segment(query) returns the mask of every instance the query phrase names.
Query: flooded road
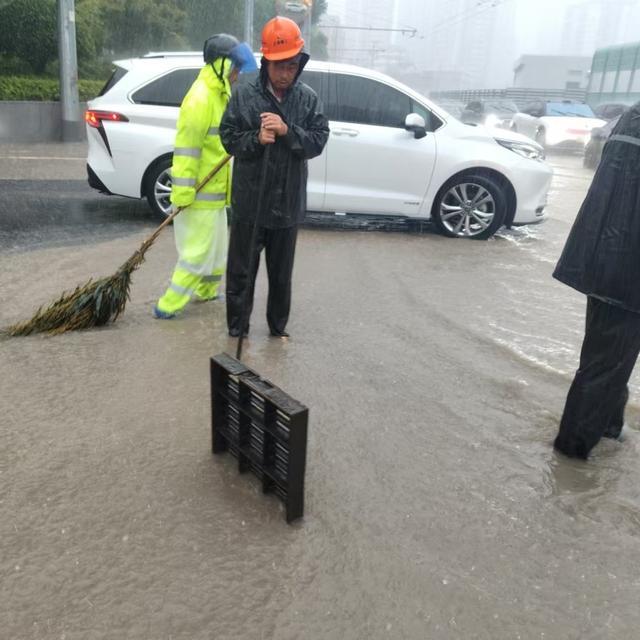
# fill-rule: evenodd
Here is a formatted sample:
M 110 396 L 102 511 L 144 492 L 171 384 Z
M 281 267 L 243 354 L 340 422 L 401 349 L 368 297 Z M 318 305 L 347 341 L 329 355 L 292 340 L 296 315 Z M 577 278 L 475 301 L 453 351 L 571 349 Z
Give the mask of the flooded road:
M 601 443 L 588 463 L 572 462 L 555 455 L 550 447 L 581 346 L 585 298 L 551 279 L 551 272 L 592 176 L 571 156 L 552 158 L 556 173 L 546 224 L 503 232 L 488 242 L 451 241 L 436 235 L 304 229 L 299 236 L 290 342 L 270 339 L 264 318 L 267 279 L 260 273 L 251 336 L 245 344 L 245 362 L 311 408 L 305 520 L 287 527 L 277 500 L 263 497 L 256 481 L 238 476 L 233 459 L 210 455 L 208 357 L 235 346 L 226 336 L 224 306 L 218 302 L 191 305 L 180 320 L 162 323 L 151 318 L 151 306 L 166 284 L 175 258 L 171 233 L 164 234 L 135 278 L 125 316 L 111 328 L 50 338 L 34 337 L 0 343 L 0 573 L 0 637 L 11 639 L 340 639 L 626 639 L 635 637 L 640 620 L 640 492 L 637 377 L 633 377 L 629 440 Z M 95 196 L 78 182 L 36 185 L 60 194 L 56 212 L 67 202 L 76 202 L 70 220 L 55 212 L 47 225 L 29 222 L 35 214 L 30 204 L 17 241 L 5 216 L 0 224 L 0 326 L 29 317 L 36 307 L 93 275 L 109 274 L 130 255 L 153 225 L 141 204 Z M 10 175 L 0 188 L 0 214 L 15 210 L 21 177 Z

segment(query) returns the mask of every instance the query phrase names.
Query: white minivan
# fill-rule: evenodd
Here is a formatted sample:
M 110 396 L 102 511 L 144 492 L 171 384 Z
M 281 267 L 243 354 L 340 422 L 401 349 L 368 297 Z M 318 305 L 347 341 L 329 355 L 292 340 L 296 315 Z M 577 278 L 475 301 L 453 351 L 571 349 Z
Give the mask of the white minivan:
M 488 238 L 504 225 L 537 223 L 543 219 L 552 174 L 540 145 L 522 135 L 505 130 L 465 125 L 417 92 L 387 76 L 367 69 L 328 62 L 310 61 L 301 78 L 318 92 L 330 122 L 331 135 L 323 154 L 309 163 L 308 210 L 319 212 L 392 215 L 431 220 L 440 232 L 451 237 Z M 115 62 L 115 71 L 99 96 L 88 103 L 86 118 L 89 146 L 87 166 L 90 185 L 105 193 L 137 198 L 146 197 L 157 215 L 166 215 L 170 208 L 170 170 L 179 105 L 203 64 L 200 54 L 163 53 Z

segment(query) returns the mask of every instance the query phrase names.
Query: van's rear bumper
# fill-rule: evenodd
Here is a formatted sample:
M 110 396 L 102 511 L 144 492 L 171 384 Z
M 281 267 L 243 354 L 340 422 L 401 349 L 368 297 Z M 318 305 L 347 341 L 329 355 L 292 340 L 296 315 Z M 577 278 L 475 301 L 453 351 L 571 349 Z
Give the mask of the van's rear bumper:
M 109 195 L 113 195 L 100 179 L 95 172 L 87 162 L 86 166 L 87 172 L 87 178 L 89 186 L 97 190 L 102 193 Z

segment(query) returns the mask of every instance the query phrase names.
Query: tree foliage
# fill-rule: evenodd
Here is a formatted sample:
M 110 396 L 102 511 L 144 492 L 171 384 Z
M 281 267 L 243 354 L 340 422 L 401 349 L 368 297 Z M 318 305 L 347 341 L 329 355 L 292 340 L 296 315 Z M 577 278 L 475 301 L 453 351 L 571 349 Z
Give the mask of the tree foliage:
M 229 33 L 241 38 L 243 32 L 244 4 L 243 0 L 182 0 L 181 5 L 185 13 L 184 28 L 185 36 L 192 50 L 201 50 L 204 42 L 211 35 L 222 32 Z
M 56 4 L 55 0 L 14 0 L 0 6 L 0 54 L 9 57 L 15 57 L 27 62 L 35 73 L 43 73 L 48 63 L 53 59 L 57 58 L 57 34 Z
M 103 60 L 143 54 L 151 50 L 201 49 L 205 39 L 214 33 L 225 32 L 244 38 L 244 0 L 76 0 L 76 34 L 79 69 L 83 77 L 100 76 Z M 58 48 L 56 0 L 0 0 L 0 64 L 17 69 L 29 69 L 37 75 L 53 74 L 57 67 Z M 258 51 L 260 44 L 260 34 L 263 24 L 275 15 L 275 0 L 255 0 L 253 48 Z M 326 40 L 316 27 L 312 29 L 311 47 L 314 57 L 324 57 L 326 53 Z M 313 21 L 316 25 L 327 8 L 327 0 L 314 0 Z
M 60 90 L 58 78 L 46 78 L 11 76 L 0 76 L 0 100 L 31 101 L 60 101 Z M 104 84 L 104 80 L 79 80 L 78 85 L 80 101 L 84 101 L 94 98 L 100 91 Z
M 151 50 L 170 50 L 181 49 L 186 45 L 183 37 L 184 21 L 184 11 L 174 0 L 100 0 L 101 8 L 101 17 L 104 27 L 104 47 L 111 55 L 126 56 L 143 54 Z

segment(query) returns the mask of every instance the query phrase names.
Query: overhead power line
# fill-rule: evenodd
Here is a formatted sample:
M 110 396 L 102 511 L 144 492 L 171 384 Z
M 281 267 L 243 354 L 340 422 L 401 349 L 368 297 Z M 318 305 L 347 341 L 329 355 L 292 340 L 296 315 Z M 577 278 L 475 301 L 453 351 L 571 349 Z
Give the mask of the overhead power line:
M 322 24 L 318 27 L 327 29 L 350 30 L 375 31 L 378 32 L 393 32 L 405 34 L 410 34 L 409 37 L 415 37 L 418 32 L 417 28 L 386 28 L 372 27 L 350 26 L 328 25 Z
M 488 10 L 496 8 L 503 5 L 513 0 L 478 0 L 475 8 L 478 10 L 470 12 L 466 10 L 434 26 L 434 27 L 425 37 L 433 36 L 444 28 L 448 28 L 456 26 L 465 22 L 470 19 L 478 16 Z

